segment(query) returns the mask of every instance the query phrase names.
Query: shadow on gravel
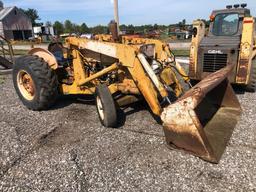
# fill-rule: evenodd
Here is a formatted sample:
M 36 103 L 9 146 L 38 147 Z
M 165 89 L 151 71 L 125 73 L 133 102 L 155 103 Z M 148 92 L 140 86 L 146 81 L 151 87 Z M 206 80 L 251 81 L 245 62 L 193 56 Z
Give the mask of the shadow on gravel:
M 162 135 L 156 134 L 147 132 L 142 130 L 138 130 L 122 129 L 126 122 L 127 117 L 134 114 L 135 113 L 137 113 L 141 111 L 146 110 L 150 112 L 152 117 L 155 119 L 156 123 L 160 125 L 162 124 L 161 121 L 160 117 L 158 117 L 153 114 L 145 101 L 141 101 L 137 102 L 121 109 L 119 109 L 118 114 L 118 120 L 119 118 L 118 126 L 115 128 L 121 130 L 121 131 L 130 132 L 146 135 L 158 137 L 165 137 Z
M 65 145 L 71 145 L 77 143 L 78 143 L 82 140 L 83 140 L 86 134 L 80 130 L 73 127 L 72 126 L 60 123 L 61 124 L 56 125 L 52 130 L 47 133 L 43 135 L 38 139 L 38 143 L 40 147 L 48 147 L 52 148 L 59 147 Z
M 127 118 L 127 116 L 129 116 L 135 113 L 137 113 L 141 111 L 146 110 L 150 112 L 152 117 L 153 117 L 158 124 L 161 124 L 161 122 L 160 118 L 154 115 L 151 111 L 146 102 L 147 101 L 139 101 L 137 102 L 124 107 L 120 108 L 117 109 L 118 121 L 117 127 L 115 128 L 120 128 L 124 126 Z M 55 110 L 56 110 L 64 108 L 75 103 L 77 104 L 81 104 L 86 105 L 95 106 L 95 100 L 94 96 L 88 95 L 70 95 L 66 96 L 60 96 L 57 101 L 56 104 L 48 111 Z M 79 113 L 79 111 L 75 111 L 78 113 Z
M 232 85 L 232 86 L 234 90 L 237 95 L 243 95 L 248 91 L 246 91 L 244 86 L 240 85 Z
M 118 111 L 118 124 L 116 128 L 120 128 L 124 126 L 127 118 L 127 116 L 129 116 L 135 113 L 139 113 L 138 112 L 143 110 L 148 109 L 147 105 L 144 101 L 141 101 L 134 103 L 124 107 L 123 108 L 119 108 Z
M 88 95 L 68 95 L 66 96 L 61 96 L 57 99 L 56 103 L 53 107 L 49 109 L 50 110 L 48 111 L 61 109 L 69 106 L 75 103 L 77 104 L 81 104 L 86 105 L 95 106 L 95 100 L 94 96 Z M 117 109 L 118 117 L 118 124 L 116 128 L 120 128 L 123 127 L 126 121 L 126 117 L 143 110 L 150 110 L 145 101 L 140 101 L 133 104 Z M 75 111 L 78 113 L 79 113 L 79 111 Z
M 95 105 L 95 100 L 93 96 L 87 95 L 68 95 L 66 96 L 60 96 L 57 100 L 55 104 L 52 108 L 49 109 L 49 111 L 54 110 L 56 110 L 64 108 L 70 105 L 75 103 L 89 105 Z

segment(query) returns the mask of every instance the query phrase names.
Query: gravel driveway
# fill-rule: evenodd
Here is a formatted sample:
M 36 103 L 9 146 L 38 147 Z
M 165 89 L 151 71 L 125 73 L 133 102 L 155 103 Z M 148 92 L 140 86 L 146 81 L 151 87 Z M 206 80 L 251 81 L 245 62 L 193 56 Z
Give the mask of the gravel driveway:
M 107 129 L 101 126 L 93 102 L 71 98 L 61 98 L 52 110 L 41 112 L 28 111 L 20 102 L 15 93 L 10 76 L 5 76 L 4 84 L 0 79 L 0 191 L 24 192 L 29 191 L 58 191 L 62 192 L 89 191 L 122 191 L 126 192 L 131 191 L 219 191 L 256 191 L 256 94 L 247 93 L 238 95 L 244 112 L 240 122 L 235 129 L 233 136 L 220 163 L 216 165 L 205 162 L 200 159 L 180 151 L 166 149 L 162 127 L 155 122 L 147 108 L 142 104 L 125 109 L 126 118 L 125 124 L 118 129 Z

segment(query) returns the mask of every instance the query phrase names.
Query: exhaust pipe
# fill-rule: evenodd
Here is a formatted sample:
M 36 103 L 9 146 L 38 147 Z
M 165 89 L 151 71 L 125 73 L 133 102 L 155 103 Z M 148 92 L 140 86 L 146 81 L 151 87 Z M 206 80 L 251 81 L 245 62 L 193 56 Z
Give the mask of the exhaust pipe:
M 115 42 L 119 41 L 120 30 L 119 25 L 119 17 L 118 4 L 118 0 L 115 0 L 113 1 L 114 5 L 114 20 L 111 20 L 109 24 L 109 32 L 111 33 L 113 41 Z
M 117 34 L 119 37 L 120 34 L 120 32 L 119 23 L 120 25 L 119 20 L 119 13 L 118 4 L 118 0 L 114 0 L 114 13 L 115 21 L 117 25 Z
M 109 24 L 109 30 L 112 36 L 113 41 L 116 42 L 119 40 L 119 36 L 117 23 L 115 21 L 111 21 Z
M 190 90 L 175 103 L 165 108 L 161 116 L 163 123 L 166 139 L 168 146 L 183 149 L 207 161 L 214 163 L 218 163 L 232 135 L 234 127 L 235 127 L 241 114 L 241 109 L 240 104 L 228 80 L 228 76 L 234 66 L 231 65 L 221 70 L 211 74 Z

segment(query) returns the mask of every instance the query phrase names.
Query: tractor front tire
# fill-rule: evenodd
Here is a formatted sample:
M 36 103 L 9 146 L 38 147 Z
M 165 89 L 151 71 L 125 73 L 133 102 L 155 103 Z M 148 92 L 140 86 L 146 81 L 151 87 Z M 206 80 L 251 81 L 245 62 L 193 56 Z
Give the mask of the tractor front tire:
M 115 128 L 117 125 L 117 111 L 115 103 L 111 93 L 110 92 L 107 86 L 103 84 L 101 84 L 97 86 L 96 91 L 96 105 L 98 114 L 102 125 L 109 128 Z
M 13 67 L 13 81 L 15 89 L 20 99 L 25 106 L 30 109 L 36 111 L 46 110 L 50 108 L 55 102 L 57 98 L 58 94 L 58 81 L 55 73 L 43 59 L 37 56 L 27 55 L 29 56 L 24 56 L 17 59 Z
M 248 85 L 246 87 L 246 91 L 250 92 L 254 92 L 252 93 L 256 92 L 256 59 L 255 57 L 252 61 L 251 74 L 250 81 Z

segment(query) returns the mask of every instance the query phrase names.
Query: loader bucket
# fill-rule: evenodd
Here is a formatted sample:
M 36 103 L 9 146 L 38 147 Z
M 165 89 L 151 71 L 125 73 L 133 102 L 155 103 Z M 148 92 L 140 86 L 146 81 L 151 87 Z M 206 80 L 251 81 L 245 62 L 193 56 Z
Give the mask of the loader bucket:
M 185 150 L 207 161 L 214 163 L 218 163 L 232 135 L 233 130 L 237 123 L 241 113 L 241 109 L 240 104 L 228 80 L 228 76 L 234 66 L 230 65 L 223 69 L 211 74 L 186 93 L 176 102 L 165 108 L 161 116 L 163 123 L 166 139 L 169 146 Z

